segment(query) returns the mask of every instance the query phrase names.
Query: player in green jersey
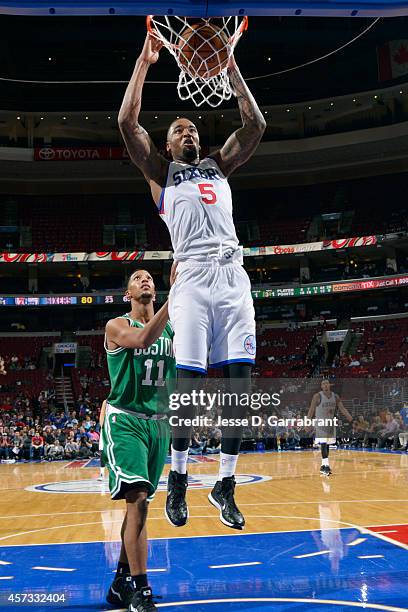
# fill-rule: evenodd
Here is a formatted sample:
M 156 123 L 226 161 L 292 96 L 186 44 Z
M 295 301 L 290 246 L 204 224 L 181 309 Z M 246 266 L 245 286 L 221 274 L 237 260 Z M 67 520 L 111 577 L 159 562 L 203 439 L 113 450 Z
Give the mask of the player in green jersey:
M 126 513 L 121 532 L 122 544 L 116 575 L 107 595 L 108 602 L 114 605 L 127 606 L 130 612 L 149 612 L 156 610 L 147 578 L 147 544 L 146 521 L 149 502 L 153 497 L 161 475 L 169 447 L 170 434 L 167 416 L 169 392 L 176 376 L 175 361 L 173 354 L 173 331 L 168 320 L 167 302 L 155 315 L 153 308 L 155 290 L 152 276 L 146 270 L 137 270 L 130 276 L 126 293 L 131 302 L 131 310 L 128 314 L 110 320 L 106 325 L 105 346 L 112 391 L 107 398 L 106 413 L 103 426 L 103 456 L 109 471 L 109 483 L 112 499 L 126 499 Z M 171 282 L 176 274 L 173 268 Z

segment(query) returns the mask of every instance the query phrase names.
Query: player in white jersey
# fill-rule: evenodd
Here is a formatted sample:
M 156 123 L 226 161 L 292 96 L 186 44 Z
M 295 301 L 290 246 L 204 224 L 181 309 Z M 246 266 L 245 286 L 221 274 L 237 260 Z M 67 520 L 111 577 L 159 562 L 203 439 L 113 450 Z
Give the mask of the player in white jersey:
M 231 85 L 237 97 L 243 126 L 232 134 L 222 148 L 201 160 L 197 127 L 187 118 L 179 118 L 169 126 L 166 149 L 174 161 L 169 161 L 159 154 L 149 135 L 139 124 L 142 90 L 149 67 L 158 60 L 161 43 L 147 35 L 142 52 L 137 61 L 119 113 L 119 125 L 132 161 L 143 173 L 150 187 L 153 199 L 169 230 L 178 267 L 178 278 L 169 295 L 169 313 L 175 331 L 174 344 L 180 391 L 192 390 L 193 381 L 206 373 L 208 365 L 222 367 L 235 394 L 249 391 L 251 367 L 254 363 L 256 349 L 254 311 L 248 276 L 242 266 L 243 260 L 232 217 L 232 201 L 228 178 L 234 170 L 248 160 L 258 146 L 266 126 L 264 118 L 240 73 L 233 56 L 229 61 L 228 72 Z M 236 427 L 223 432 L 218 481 L 209 496 L 210 502 L 219 509 L 221 522 L 231 527 L 241 529 L 245 522 L 234 501 L 235 471 L 243 429 Z M 188 448 L 192 429 L 180 427 L 173 431 L 172 458 L 165 515 L 175 527 L 184 525 L 189 517 L 186 502 Z M 244 408 L 237 405 L 224 409 L 224 416 L 239 418 Z M 191 417 L 192 407 L 177 415 Z
M 331 391 L 329 380 L 323 379 L 321 383 L 321 391 L 315 394 L 312 399 L 308 414 L 308 418 L 314 418 L 317 420 L 315 434 L 315 442 L 320 445 L 322 460 L 320 471 L 321 475 L 329 476 L 332 474 L 329 463 L 329 444 L 336 444 L 336 429 L 334 420 L 338 409 L 351 424 L 352 417 L 346 408 L 338 395 Z

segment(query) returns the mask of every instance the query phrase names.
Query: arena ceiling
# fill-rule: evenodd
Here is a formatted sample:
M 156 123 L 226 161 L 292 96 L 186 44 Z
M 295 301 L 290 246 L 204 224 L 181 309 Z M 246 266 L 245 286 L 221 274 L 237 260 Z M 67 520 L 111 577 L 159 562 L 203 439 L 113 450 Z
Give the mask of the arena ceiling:
M 0 20 L 2 35 L 0 42 L 0 109 L 17 109 L 21 111 L 72 110 L 112 110 L 118 108 L 145 35 L 145 19 L 141 17 L 26 17 L 1 15 Z M 380 84 L 378 80 L 377 47 L 389 41 L 406 38 L 407 17 L 382 19 L 354 44 L 322 61 L 307 67 L 277 76 L 254 78 L 289 68 L 326 54 L 352 39 L 370 25 L 373 20 L 364 18 L 250 17 L 250 26 L 237 47 L 236 56 L 244 77 L 250 79 L 249 83 L 260 105 L 285 104 L 373 89 L 405 81 L 406 77 Z M 175 83 L 164 85 L 156 82 L 177 80 L 177 66 L 167 51 L 162 51 L 160 61 L 149 71 L 149 83 L 145 88 L 143 106 L 145 110 L 180 109 L 181 104 L 177 97 Z M 56 81 L 79 81 L 79 83 L 52 84 Z M 111 83 L 89 84 L 89 81 L 106 81 Z M 42 81 L 43 83 L 25 83 L 19 81 Z M 184 102 L 182 106 L 187 110 L 193 108 Z

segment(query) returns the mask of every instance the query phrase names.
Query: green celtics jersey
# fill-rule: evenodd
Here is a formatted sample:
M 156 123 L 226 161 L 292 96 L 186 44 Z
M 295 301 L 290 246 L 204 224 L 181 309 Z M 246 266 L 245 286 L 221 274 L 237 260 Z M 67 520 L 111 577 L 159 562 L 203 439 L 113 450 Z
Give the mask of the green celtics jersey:
M 148 415 L 161 414 L 168 412 L 169 396 L 173 389 L 176 377 L 176 369 L 173 348 L 173 339 L 174 333 L 171 326 L 168 322 L 162 334 L 152 345 L 145 349 L 134 349 L 119 347 L 114 350 L 109 350 L 105 339 L 105 347 L 111 384 L 111 391 L 107 400 L 111 405 L 125 410 Z M 143 324 L 131 319 L 129 315 L 124 315 L 131 326 L 143 328 Z

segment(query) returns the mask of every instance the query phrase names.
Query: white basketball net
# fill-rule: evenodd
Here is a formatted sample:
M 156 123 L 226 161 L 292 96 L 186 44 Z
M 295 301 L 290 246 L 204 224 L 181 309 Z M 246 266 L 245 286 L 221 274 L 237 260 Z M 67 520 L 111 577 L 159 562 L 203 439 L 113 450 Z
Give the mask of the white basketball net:
M 149 15 L 147 19 L 147 27 L 151 35 L 160 40 L 174 57 L 180 69 L 180 73 L 177 88 L 180 99 L 185 100 L 191 99 L 197 108 L 206 102 L 212 107 L 217 107 L 225 100 L 231 99 L 232 91 L 227 73 L 227 61 L 231 56 L 240 37 L 247 27 L 248 21 L 247 17 L 193 18 L 173 16 L 155 16 Z M 190 40 L 194 40 L 194 45 L 191 44 Z

